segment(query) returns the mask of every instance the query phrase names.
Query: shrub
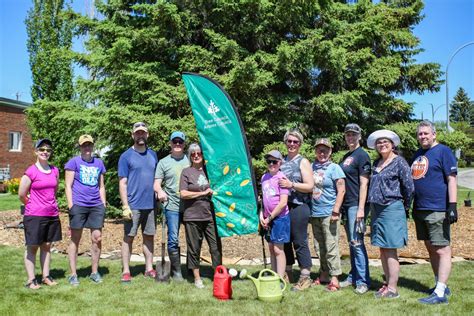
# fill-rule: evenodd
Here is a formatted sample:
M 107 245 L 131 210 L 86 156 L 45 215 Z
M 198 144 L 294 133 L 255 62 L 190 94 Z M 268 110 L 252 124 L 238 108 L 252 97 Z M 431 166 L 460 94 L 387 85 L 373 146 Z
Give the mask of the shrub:
M 18 193 L 20 181 L 20 178 L 12 178 L 12 179 L 5 181 L 4 184 L 6 187 L 6 191 L 13 195 L 17 195 Z

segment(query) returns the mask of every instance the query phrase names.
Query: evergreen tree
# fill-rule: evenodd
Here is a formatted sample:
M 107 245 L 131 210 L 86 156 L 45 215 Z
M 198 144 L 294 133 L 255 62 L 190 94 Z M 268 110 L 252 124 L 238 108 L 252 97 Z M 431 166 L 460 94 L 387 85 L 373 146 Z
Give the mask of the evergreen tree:
M 73 78 L 71 47 L 72 47 L 72 25 L 70 17 L 71 13 L 69 5 L 65 3 L 65 0 L 33 0 L 33 6 L 29 11 L 25 22 L 28 36 L 27 45 L 29 56 L 33 82 L 31 93 L 33 101 L 43 99 L 55 101 L 59 101 L 70 100 L 73 95 Z
M 89 78 L 78 78 L 74 92 L 75 102 L 42 102 L 30 120 L 32 126 L 45 135 L 51 134 L 68 154 L 79 132 L 89 131 L 110 149 L 106 161 L 108 178 L 117 180 L 116 168 L 119 155 L 131 144 L 130 129 L 133 121 L 144 121 L 150 124 L 150 146 L 165 155 L 170 132 L 177 129 L 184 130 L 191 141 L 198 139 L 181 76 L 182 71 L 196 72 L 209 76 L 222 84 L 233 99 L 242 119 L 252 154 L 257 156 L 268 143 L 281 142 L 286 128 L 298 126 L 310 143 L 318 136 L 331 136 L 339 147 L 343 146 L 342 130 L 347 122 L 359 122 L 366 134 L 387 124 L 411 120 L 412 106 L 397 97 L 408 92 L 439 91 L 440 65 L 433 63 L 416 63 L 415 56 L 422 50 L 412 30 L 421 20 L 422 0 L 389 0 L 375 3 L 371 1 L 321 0 L 305 1 L 283 0 L 208 1 L 204 0 L 108 0 L 96 1 L 97 18 L 77 16 L 62 10 L 64 2 L 59 0 L 36 0 L 27 22 L 29 30 L 46 29 L 39 21 L 58 18 L 53 34 L 65 41 L 54 41 L 52 46 L 61 58 L 40 57 L 40 40 L 29 43 L 35 87 L 35 99 L 68 100 L 72 97 L 59 99 L 47 93 L 55 90 L 45 83 L 63 82 L 68 88 L 70 63 L 70 46 L 55 43 L 66 43 L 71 26 L 66 18 L 75 17 L 78 34 L 87 34 L 86 52 L 74 55 L 75 61 L 88 70 Z M 51 105 L 64 120 L 54 120 L 56 126 L 44 125 L 42 111 L 48 111 Z M 108 179 L 110 203 L 116 195 L 117 185 Z M 47 32 L 29 31 L 30 37 L 36 39 Z M 58 11 L 47 11 L 47 4 L 57 4 Z M 71 133 L 56 133 L 63 128 Z M 39 79 L 43 76 L 49 79 L 43 83 Z M 305 144 L 311 153 L 313 148 Z
M 143 116 L 167 132 L 177 124 L 189 132 L 195 129 L 180 75 L 182 71 L 197 72 L 208 75 L 222 84 L 233 98 L 241 115 L 253 153 L 260 152 L 264 144 L 280 140 L 288 127 L 299 126 L 312 139 L 317 135 L 341 135 L 343 125 L 351 120 L 360 123 L 367 132 L 388 123 L 409 120 L 413 107 L 395 96 L 408 92 L 438 91 L 439 87 L 439 64 L 417 64 L 413 57 L 420 52 L 419 41 L 412 33 L 412 29 L 421 19 L 422 0 L 389 1 L 375 4 L 368 0 L 352 4 L 328 0 L 297 2 L 291 0 L 273 1 L 185 1 L 116 0 L 97 3 L 97 10 L 103 18 L 99 20 L 81 19 L 83 29 L 89 31 L 88 53 L 81 57 L 81 63 L 90 69 L 92 79 L 81 81 L 81 96 L 85 102 L 98 103 L 110 109 L 117 108 L 130 110 L 130 116 Z M 157 145 L 165 145 L 164 139 Z
M 453 100 L 450 105 L 450 121 L 457 122 L 471 122 L 471 114 L 473 106 L 473 101 L 471 101 L 466 92 L 461 86 L 455 95 Z

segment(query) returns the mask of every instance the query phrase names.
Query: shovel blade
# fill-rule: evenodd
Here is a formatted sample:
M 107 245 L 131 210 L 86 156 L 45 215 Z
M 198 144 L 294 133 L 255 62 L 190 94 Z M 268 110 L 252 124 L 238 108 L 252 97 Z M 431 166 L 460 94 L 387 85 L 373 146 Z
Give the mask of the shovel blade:
M 169 282 L 170 280 L 170 262 L 159 260 L 161 261 L 157 261 L 156 265 L 156 269 L 157 273 L 156 280 L 158 282 Z

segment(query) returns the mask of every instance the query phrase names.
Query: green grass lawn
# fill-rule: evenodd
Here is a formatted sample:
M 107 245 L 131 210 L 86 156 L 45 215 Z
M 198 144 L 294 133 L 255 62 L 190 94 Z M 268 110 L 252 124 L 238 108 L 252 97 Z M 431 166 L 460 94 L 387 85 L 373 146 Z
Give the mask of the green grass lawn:
M 18 195 L 12 195 L 9 193 L 4 193 L 0 194 L 0 211 L 13 210 L 19 210 L 20 208 L 20 204 L 21 204 L 19 200 Z
M 233 280 L 234 295 L 231 301 L 218 301 L 212 295 L 211 270 L 207 267 L 204 281 L 206 288 L 202 290 L 197 289 L 189 282 L 164 284 L 142 278 L 143 265 L 135 265 L 132 270 L 134 277 L 131 285 L 124 285 L 119 282 L 121 265 L 119 261 L 103 260 L 100 268 L 105 280 L 102 284 L 94 284 L 87 279 L 89 272 L 89 260 L 80 257 L 78 266 L 81 285 L 75 288 L 68 285 L 67 280 L 68 263 L 64 255 L 53 255 L 52 276 L 59 282 L 59 286 L 32 291 L 23 287 L 26 278 L 23 266 L 22 249 L 0 246 L 0 272 L 1 276 L 0 298 L 0 315 L 29 314 L 93 314 L 106 315 L 129 314 L 166 314 L 184 315 L 195 314 L 218 315 L 248 315 L 287 314 L 341 315 L 347 313 L 358 315 L 425 315 L 468 314 L 474 310 L 474 287 L 472 280 L 474 269 L 474 262 L 455 263 L 449 285 L 453 292 L 449 305 L 435 306 L 424 306 L 418 303 L 417 299 L 426 296 L 422 292 L 433 285 L 433 276 L 429 265 L 405 265 L 401 267 L 400 288 L 401 298 L 394 300 L 378 300 L 373 297 L 373 290 L 380 286 L 382 269 L 371 267 L 373 284 L 370 292 L 362 296 L 357 295 L 347 288 L 335 293 L 324 292 L 323 287 L 312 288 L 300 293 L 286 292 L 282 303 L 264 303 L 257 300 L 255 288 L 250 280 Z M 249 272 L 257 272 L 261 267 L 251 267 Z M 342 269 L 347 272 L 349 266 L 345 265 Z

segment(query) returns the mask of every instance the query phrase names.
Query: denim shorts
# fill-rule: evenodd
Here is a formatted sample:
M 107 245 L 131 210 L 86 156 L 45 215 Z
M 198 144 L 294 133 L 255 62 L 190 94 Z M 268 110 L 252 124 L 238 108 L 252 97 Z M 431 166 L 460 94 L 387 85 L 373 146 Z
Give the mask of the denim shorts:
M 265 239 L 269 242 L 276 244 L 281 244 L 290 242 L 290 219 L 289 214 L 286 215 L 277 217 L 271 222 L 270 227 L 265 236 Z

